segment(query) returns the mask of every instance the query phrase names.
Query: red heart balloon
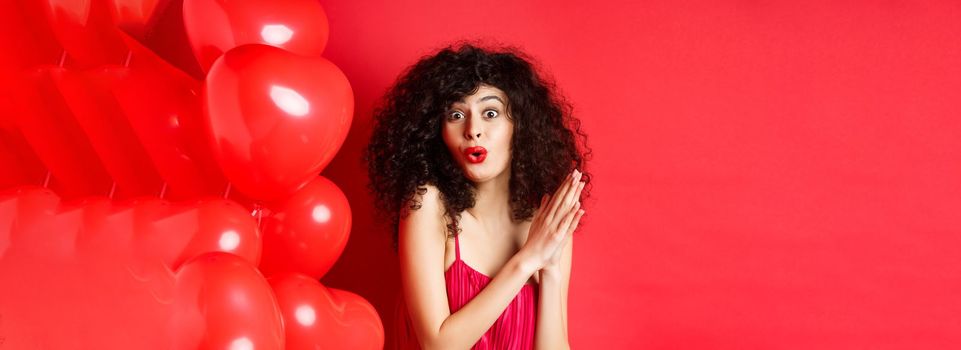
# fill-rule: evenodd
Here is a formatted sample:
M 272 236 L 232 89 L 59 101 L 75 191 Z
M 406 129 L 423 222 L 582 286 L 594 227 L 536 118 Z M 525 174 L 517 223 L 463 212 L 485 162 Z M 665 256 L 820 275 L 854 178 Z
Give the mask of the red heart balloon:
M 109 87 L 119 106 L 155 168 L 168 187 L 164 192 L 163 198 L 181 199 L 194 198 L 204 195 L 222 195 L 227 183 L 210 150 L 205 131 L 200 102 L 201 83 L 168 63 L 125 34 L 123 37 L 132 50 L 128 73 Z
M 92 195 L 106 195 L 110 192 L 112 180 L 64 99 L 58 83 L 70 72 L 62 68 L 43 66 L 30 70 L 24 77 L 24 86 L 17 91 L 15 107 L 18 129 L 27 143 L 51 174 L 61 185 L 63 191 L 57 191 L 63 198 L 75 198 Z
M 11 103 L 5 99 L 17 89 L 22 88 L 17 81 L 22 70 L 41 64 L 57 64 L 63 55 L 63 50 L 50 29 L 38 24 L 40 20 L 32 17 L 21 9 L 21 5 L 16 1 L 6 0 L 0 2 L 0 42 L 4 47 L 4 54 L 0 54 L 0 88 L 0 106 L 7 106 Z M 4 120 L 5 116 L 0 115 L 0 129 L 4 129 Z M 5 138 L 0 134 L 0 140 Z M 0 149 L 5 147 L 0 143 Z M 5 175 L 0 174 L 0 179 Z
M 321 278 L 334 265 L 347 243 L 351 226 L 351 211 L 346 197 L 334 183 L 323 177 L 319 176 L 277 206 L 271 206 L 275 210 L 263 220 L 264 243 L 264 254 L 260 269 L 267 277 L 279 272 L 299 272 L 315 278 Z
M 353 112 L 353 94 L 346 77 L 334 64 L 324 58 L 300 56 L 272 46 L 249 44 L 232 49 L 215 62 L 206 79 L 203 102 L 214 154 L 228 179 L 238 190 L 256 199 L 268 201 L 286 197 L 319 174 L 340 148 L 349 130 Z
M 129 198 L 140 195 L 158 194 L 162 188 L 162 179 L 151 162 L 146 151 L 124 115 L 111 90 L 119 83 L 129 79 L 130 68 L 116 66 L 100 66 L 102 67 L 81 72 L 69 72 L 58 76 L 55 80 L 64 99 L 77 123 L 83 131 L 86 140 L 92 147 L 116 185 L 111 198 Z
M 84 1 L 68 0 L 52 0 L 44 1 L 20 0 L 21 8 L 26 16 L 33 19 L 41 25 L 45 24 L 70 56 L 72 68 L 91 68 L 104 64 L 122 64 L 125 60 L 128 50 L 118 36 L 120 32 L 115 23 L 116 13 L 110 0 L 88 0 Z
M 133 258 L 134 250 L 132 229 L 133 215 L 130 205 L 119 205 L 104 197 L 86 197 L 73 203 L 62 210 L 68 212 L 78 212 L 82 214 L 82 219 L 74 246 L 81 260 L 94 260 L 117 261 Z
M 127 203 L 119 203 L 103 198 L 87 198 L 77 201 L 62 201 L 47 188 L 25 187 L 0 194 L 0 284 L 0 308 L 3 312 L 3 331 L 17 336 L 6 338 L 4 345 L 15 348 L 80 348 L 113 349 L 148 348 L 163 344 L 175 348 L 222 348 L 227 347 L 281 349 L 284 341 L 282 317 L 269 285 L 252 265 L 237 255 L 220 252 L 206 253 L 186 263 L 176 276 L 158 261 L 154 265 L 135 252 L 134 224 L 145 216 L 159 216 L 172 210 L 164 200 L 152 199 L 135 201 L 137 211 Z M 211 200 L 209 209 L 202 204 L 194 208 L 199 219 L 207 209 L 215 214 L 222 211 L 223 200 Z M 132 274 L 131 265 L 140 266 L 139 274 Z M 199 220 L 203 232 L 204 220 Z
M 2 258 L 8 258 L 15 255 L 35 258 L 43 256 L 60 259 L 70 259 L 74 253 L 70 247 L 73 243 L 72 238 L 68 243 L 63 240 L 55 240 L 56 236 L 49 236 L 60 233 L 71 238 L 76 231 L 60 230 L 56 233 L 50 231 L 58 228 L 53 219 L 57 212 L 60 205 L 60 198 L 54 193 L 48 189 L 32 186 L 25 186 L 14 190 L 15 199 L 15 213 L 9 226 L 0 228 L 8 231 Z
M 17 210 L 18 198 L 14 192 L 10 191 L 1 193 L 0 194 L 0 260 L 1 262 L 10 245 L 10 236 Z
M 39 64 L 55 64 L 60 60 L 63 50 L 57 41 L 55 36 L 49 27 L 42 23 L 43 19 L 36 17 L 37 13 L 24 8 L 37 5 L 37 1 L 28 2 L 7 0 L 0 2 L 0 40 L 11 54 L 0 55 L 0 77 L 4 77 L 3 73 L 15 71 Z
M 187 262 L 177 271 L 172 316 L 168 324 L 169 334 L 173 335 L 170 348 L 182 349 L 284 349 L 284 326 L 279 307 L 268 283 L 256 269 L 245 260 L 235 255 L 221 252 L 209 252 L 193 258 Z
M 0 262 L 0 308 L 3 312 L 3 331 L 17 336 L 6 338 L 5 346 L 16 348 L 85 348 L 110 349 L 143 348 L 167 338 L 165 334 L 157 332 L 168 318 L 170 302 L 156 297 L 166 289 L 172 289 L 172 278 L 163 279 L 164 273 L 145 274 L 149 279 L 134 279 L 126 269 L 136 257 L 131 250 L 131 215 L 128 207 L 113 204 L 104 198 L 90 198 L 74 202 L 63 202 L 47 189 L 23 188 L 16 195 L 16 225 L 4 225 L 11 213 L 10 201 L 0 201 L 0 226 L 0 237 L 5 237 L 3 230 L 14 235 Z M 119 328 L 125 329 L 122 333 L 113 332 Z M 48 337 L 49 333 L 62 336 Z
M 147 25 L 149 21 L 154 15 L 161 0 L 111 0 L 112 10 L 114 14 L 114 21 L 118 27 L 133 36 L 139 38 L 143 38 L 147 29 Z
M 326 14 L 319 2 L 315 0 L 254 0 L 238 1 L 216 0 L 185 0 L 183 4 L 183 19 L 185 28 L 195 55 L 203 70 L 208 71 L 215 60 L 225 52 L 240 45 L 257 43 L 276 46 L 297 54 L 318 57 L 322 54 L 328 39 L 329 27 Z
M 160 332 L 170 316 L 174 282 L 173 273 L 159 261 L 149 260 L 136 249 L 136 232 L 132 231 L 137 217 L 131 202 L 123 203 L 102 198 L 88 198 L 79 203 L 84 219 L 77 241 L 78 260 L 76 267 L 84 272 L 71 277 L 66 284 L 73 287 L 73 298 L 66 299 L 74 303 L 66 309 L 86 316 L 63 325 L 67 329 L 78 326 L 85 330 L 78 343 L 79 347 L 108 349 L 137 348 L 161 343 L 171 335 Z M 122 334 L 113 333 L 109 336 L 105 336 L 109 330 L 124 328 Z
M 134 223 L 139 251 L 148 256 L 158 258 L 173 270 L 177 269 L 187 260 L 207 252 L 218 251 L 235 254 L 254 265 L 259 264 L 262 246 L 260 234 L 257 224 L 245 209 L 238 204 L 228 200 L 212 198 L 185 205 L 173 205 L 165 201 L 154 199 L 141 200 L 135 205 L 136 219 Z
M 384 329 L 378 314 L 374 307 L 361 297 L 349 292 L 325 287 L 317 280 L 303 274 L 291 273 L 284 273 L 267 278 L 277 298 L 285 323 L 286 343 L 289 349 L 383 349 L 384 341 Z
M 0 115 L 0 168 L 5 170 L 0 172 L 0 189 L 10 188 L 22 185 L 41 185 L 46 177 L 47 170 L 31 148 L 18 129 L 12 114 L 6 115 Z M 0 96 L 0 105 L 10 106 L 14 104 L 5 98 L 10 96 Z
M 183 22 L 183 1 L 166 1 L 162 4 L 151 20 L 145 36 L 140 42 L 147 47 L 158 56 L 187 73 L 192 77 L 199 79 L 204 79 L 205 71 L 201 69 L 192 52 Z

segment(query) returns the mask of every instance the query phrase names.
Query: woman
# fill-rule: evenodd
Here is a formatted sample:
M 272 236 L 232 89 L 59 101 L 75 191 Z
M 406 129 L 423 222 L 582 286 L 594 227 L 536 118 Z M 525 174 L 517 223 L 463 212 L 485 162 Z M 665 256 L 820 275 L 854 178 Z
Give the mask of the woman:
M 487 49 L 470 44 L 456 44 L 421 59 L 398 78 L 374 113 L 373 133 L 366 153 L 371 189 L 381 214 L 391 218 L 400 262 L 404 323 L 398 338 L 410 337 L 401 347 L 420 347 L 426 349 L 567 349 L 567 298 L 574 231 L 584 213 L 580 203 L 589 193 L 590 174 L 581 172 L 590 153 L 578 119 L 571 116 L 571 107 L 554 91 L 554 85 L 535 69 L 528 58 L 516 49 Z

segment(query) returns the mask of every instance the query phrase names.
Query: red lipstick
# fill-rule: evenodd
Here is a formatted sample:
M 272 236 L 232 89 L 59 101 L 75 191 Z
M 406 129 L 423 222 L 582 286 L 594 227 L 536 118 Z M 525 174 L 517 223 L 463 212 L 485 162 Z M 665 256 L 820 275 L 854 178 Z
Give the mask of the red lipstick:
M 471 147 L 464 150 L 464 154 L 466 157 L 468 162 L 476 164 L 483 162 L 487 155 L 487 151 L 484 147 L 476 146 L 475 147 Z

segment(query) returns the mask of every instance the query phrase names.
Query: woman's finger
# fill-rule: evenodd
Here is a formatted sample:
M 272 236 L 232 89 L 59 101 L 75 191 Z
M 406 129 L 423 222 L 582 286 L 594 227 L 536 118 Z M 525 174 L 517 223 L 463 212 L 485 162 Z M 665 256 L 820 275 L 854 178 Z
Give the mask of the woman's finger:
M 573 233 L 576 229 L 582 216 L 584 215 L 585 211 L 585 210 L 580 209 L 582 210 L 577 210 L 577 213 L 574 219 L 571 223 L 568 229 L 568 234 L 569 236 L 573 234 Z
M 573 180 L 574 172 L 572 172 L 559 187 L 556 191 L 550 204 L 550 208 L 547 212 L 547 216 L 545 219 L 550 223 L 554 223 L 555 216 L 557 216 L 558 210 L 560 206 L 563 199 L 563 196 L 572 185 L 574 182 Z
M 579 200 L 581 195 L 582 190 L 585 188 L 587 182 L 581 181 L 579 183 L 578 181 L 578 186 L 574 195 L 574 199 L 577 200 Z
M 537 220 L 545 211 L 545 207 L 548 202 L 549 202 L 550 196 L 547 194 L 543 194 L 538 206 L 534 211 L 533 216 L 534 220 Z
M 579 211 L 580 207 L 580 203 L 578 200 L 574 205 L 567 213 L 564 217 L 559 227 L 557 227 L 557 231 L 561 233 L 566 235 L 571 224 L 574 218 Z
M 579 172 L 575 174 L 575 175 L 572 181 L 572 185 L 564 195 L 563 203 L 562 208 L 570 208 L 577 199 L 575 196 L 580 185 L 580 179 L 582 174 Z M 567 209 L 560 209 L 565 210 Z
M 538 203 L 534 209 L 534 212 L 535 214 L 542 210 L 543 206 L 545 201 L 546 195 L 542 195 L 542 196 Z
M 578 181 L 576 185 L 572 187 L 571 193 L 567 200 L 567 207 L 572 207 L 574 202 L 578 202 L 579 204 L 581 192 L 586 184 L 585 182 Z

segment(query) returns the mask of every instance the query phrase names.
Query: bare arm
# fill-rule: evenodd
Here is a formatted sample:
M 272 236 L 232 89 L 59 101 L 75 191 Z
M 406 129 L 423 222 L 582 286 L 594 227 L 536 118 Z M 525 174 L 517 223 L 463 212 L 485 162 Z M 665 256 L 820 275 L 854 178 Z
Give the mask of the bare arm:
M 446 237 L 443 206 L 439 191 L 433 186 L 427 186 L 427 191 L 422 197 L 420 208 L 411 212 L 400 220 L 399 254 L 402 285 L 413 327 L 423 348 L 469 348 L 493 325 L 533 273 L 547 266 L 558 265 L 564 241 L 574 231 L 569 229 L 583 211 L 579 211 L 580 173 L 574 170 L 550 199 L 546 194 L 534 214 L 526 242 L 519 252 L 512 257 L 481 292 L 454 314 L 450 313 L 444 277 L 444 256 Z
M 540 287 L 537 324 L 535 338 L 536 349 L 569 349 L 567 318 L 567 301 L 572 253 L 573 237 L 569 236 L 564 246 L 559 264 L 556 268 L 545 268 L 540 271 Z
M 467 349 L 477 342 L 486 331 L 493 325 L 538 267 L 522 254 L 517 254 L 509 260 L 482 291 L 462 308 L 451 315 L 449 307 L 444 276 L 444 254 L 446 242 L 445 224 L 443 218 L 443 205 L 439 197 L 439 192 L 434 186 L 427 186 L 428 190 L 422 197 L 420 209 L 414 210 L 405 218 L 401 218 L 399 230 L 399 255 L 402 286 L 412 325 L 423 349 Z
M 535 348 L 540 349 L 569 349 L 567 314 L 568 293 L 573 249 L 573 234 L 577 227 L 584 211 L 580 209 L 580 194 L 585 183 L 579 181 L 579 174 L 572 180 L 577 182 L 577 186 L 573 186 L 565 196 L 565 202 L 575 201 L 573 207 L 568 213 L 571 222 L 567 230 L 563 244 L 555 253 L 544 268 L 539 271 L 540 293 L 535 339 Z

